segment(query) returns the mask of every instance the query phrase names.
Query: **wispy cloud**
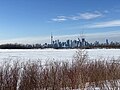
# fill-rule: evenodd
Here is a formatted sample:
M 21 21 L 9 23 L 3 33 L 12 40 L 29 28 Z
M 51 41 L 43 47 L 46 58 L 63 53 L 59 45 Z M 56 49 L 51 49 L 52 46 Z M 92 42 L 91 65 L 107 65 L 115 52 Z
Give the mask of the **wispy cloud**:
M 98 12 L 91 13 L 87 12 L 85 13 L 81 13 L 77 16 L 74 16 L 69 19 L 75 20 L 79 20 L 81 19 L 88 20 L 93 19 L 103 16 L 102 13 Z
M 61 22 L 69 20 L 81 20 L 81 19 L 85 20 L 89 20 L 94 19 L 100 17 L 102 17 L 104 15 L 100 12 L 96 11 L 94 12 L 90 12 L 80 13 L 76 15 L 64 16 L 57 16 L 57 17 L 50 20 L 57 22 Z
M 67 17 L 65 16 L 57 16 L 57 17 L 52 19 L 52 21 L 60 22 L 68 20 L 67 19 Z
M 89 28 L 99 28 L 112 27 L 116 27 L 120 26 L 120 20 L 114 20 L 110 21 L 102 22 L 91 25 L 87 25 L 84 27 Z
M 107 14 L 107 13 L 111 13 L 109 12 L 111 11 L 107 10 L 102 11 Z

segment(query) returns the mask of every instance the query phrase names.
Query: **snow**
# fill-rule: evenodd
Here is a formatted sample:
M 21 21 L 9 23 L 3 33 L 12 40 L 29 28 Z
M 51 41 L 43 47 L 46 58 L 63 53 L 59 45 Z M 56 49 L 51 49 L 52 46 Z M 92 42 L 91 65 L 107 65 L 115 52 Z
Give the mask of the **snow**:
M 57 49 L 59 50 L 55 49 L 19 49 L 21 50 L 16 49 L 12 49 L 8 50 L 9 49 L 0 49 L 0 61 L 13 60 L 18 60 L 22 61 L 29 60 L 38 60 L 38 59 L 46 61 L 44 60 L 70 60 L 74 57 L 73 56 L 77 50 L 78 49 Z M 106 58 L 112 58 L 112 57 L 116 58 L 120 57 L 120 49 L 88 49 L 84 50 L 88 53 L 88 57 L 91 59 Z

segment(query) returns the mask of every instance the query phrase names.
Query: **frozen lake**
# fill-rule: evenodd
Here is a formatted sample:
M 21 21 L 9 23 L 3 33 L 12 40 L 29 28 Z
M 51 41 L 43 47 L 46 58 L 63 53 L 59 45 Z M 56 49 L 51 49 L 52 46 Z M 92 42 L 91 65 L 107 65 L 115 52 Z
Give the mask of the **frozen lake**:
M 8 50 L 0 49 L 0 59 L 1 61 L 12 60 L 19 60 L 23 61 L 28 60 L 39 60 L 37 59 L 44 60 L 55 60 L 53 59 L 58 60 L 69 60 L 73 58 L 73 56 L 77 50 L 78 49 L 58 49 L 60 50 L 52 49 L 30 49 L 24 50 L 26 49 L 22 50 L 24 49 L 18 50 L 12 50 L 14 49 Z M 117 58 L 120 57 L 120 49 L 86 49 L 86 53 L 87 51 L 88 53 L 89 58 L 93 59 L 98 58 L 109 58 L 113 57 Z

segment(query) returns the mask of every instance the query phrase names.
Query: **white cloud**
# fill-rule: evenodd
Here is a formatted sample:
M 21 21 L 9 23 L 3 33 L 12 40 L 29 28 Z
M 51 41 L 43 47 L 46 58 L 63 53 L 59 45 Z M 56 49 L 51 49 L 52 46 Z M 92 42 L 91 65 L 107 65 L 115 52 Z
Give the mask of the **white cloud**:
M 52 21 L 60 22 L 70 20 L 82 20 L 80 19 L 87 20 L 93 19 L 103 16 L 103 14 L 97 11 L 94 12 L 89 12 L 81 13 L 77 15 L 63 16 L 57 16 L 57 17 L 52 19 Z
M 66 16 L 57 16 L 57 17 L 52 19 L 52 21 L 58 22 L 62 22 L 67 20 Z
M 111 27 L 115 27 L 120 26 L 120 20 L 114 20 L 110 21 L 102 22 L 91 25 L 87 25 L 84 27 L 91 28 L 100 28 Z
M 99 12 L 97 12 L 91 13 L 87 12 L 85 13 L 80 14 L 79 18 L 77 19 L 83 19 L 88 20 L 100 17 L 103 15 Z
M 88 42 L 92 42 L 96 41 L 105 42 L 106 39 L 109 39 L 109 41 L 115 41 L 120 42 L 120 31 L 112 31 L 110 32 L 106 32 L 96 33 L 84 34 L 84 36 Z M 32 44 L 41 43 L 42 44 L 48 42 L 46 43 L 50 43 L 50 36 L 46 37 L 35 37 L 21 38 L 16 39 L 4 40 L 0 40 L 0 44 L 11 43 L 17 43 L 28 44 Z M 76 39 L 77 40 L 79 36 L 80 39 L 80 34 L 74 34 L 72 35 L 68 35 L 54 36 L 54 40 L 60 39 L 58 40 L 63 41 L 65 41 L 69 39 L 73 40 Z
M 82 25 L 70 27 L 67 27 L 61 30 L 79 30 L 77 29 L 82 30 L 84 29 L 85 30 L 94 29 L 98 29 L 102 28 L 100 29 L 105 28 L 109 28 L 116 27 L 120 27 L 120 20 L 113 20 L 109 21 L 99 22 L 88 24 L 84 25 L 86 24 Z
M 108 10 L 104 10 L 104 14 L 105 12 L 106 14 L 111 12 Z

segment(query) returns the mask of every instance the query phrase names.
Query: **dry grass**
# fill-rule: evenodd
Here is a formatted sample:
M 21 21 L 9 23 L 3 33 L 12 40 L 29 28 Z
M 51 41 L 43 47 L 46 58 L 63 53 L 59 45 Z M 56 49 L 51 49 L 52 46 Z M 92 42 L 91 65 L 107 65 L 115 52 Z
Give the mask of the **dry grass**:
M 12 65 L 8 62 L 1 65 L 0 68 L 0 90 L 69 90 L 78 89 L 84 90 L 85 88 L 88 90 L 95 90 L 96 86 L 100 88 L 100 90 L 119 90 L 120 82 L 120 66 L 119 59 L 117 60 L 112 59 L 107 61 L 107 60 L 102 59 L 98 60 L 92 60 L 92 61 L 87 57 L 87 53 L 85 51 L 79 50 L 75 55 L 73 59 L 72 63 L 68 62 L 55 62 L 57 61 L 46 63 L 45 65 L 41 65 L 41 63 L 40 61 L 36 61 L 32 62 L 30 61 L 23 63 L 14 62 Z

